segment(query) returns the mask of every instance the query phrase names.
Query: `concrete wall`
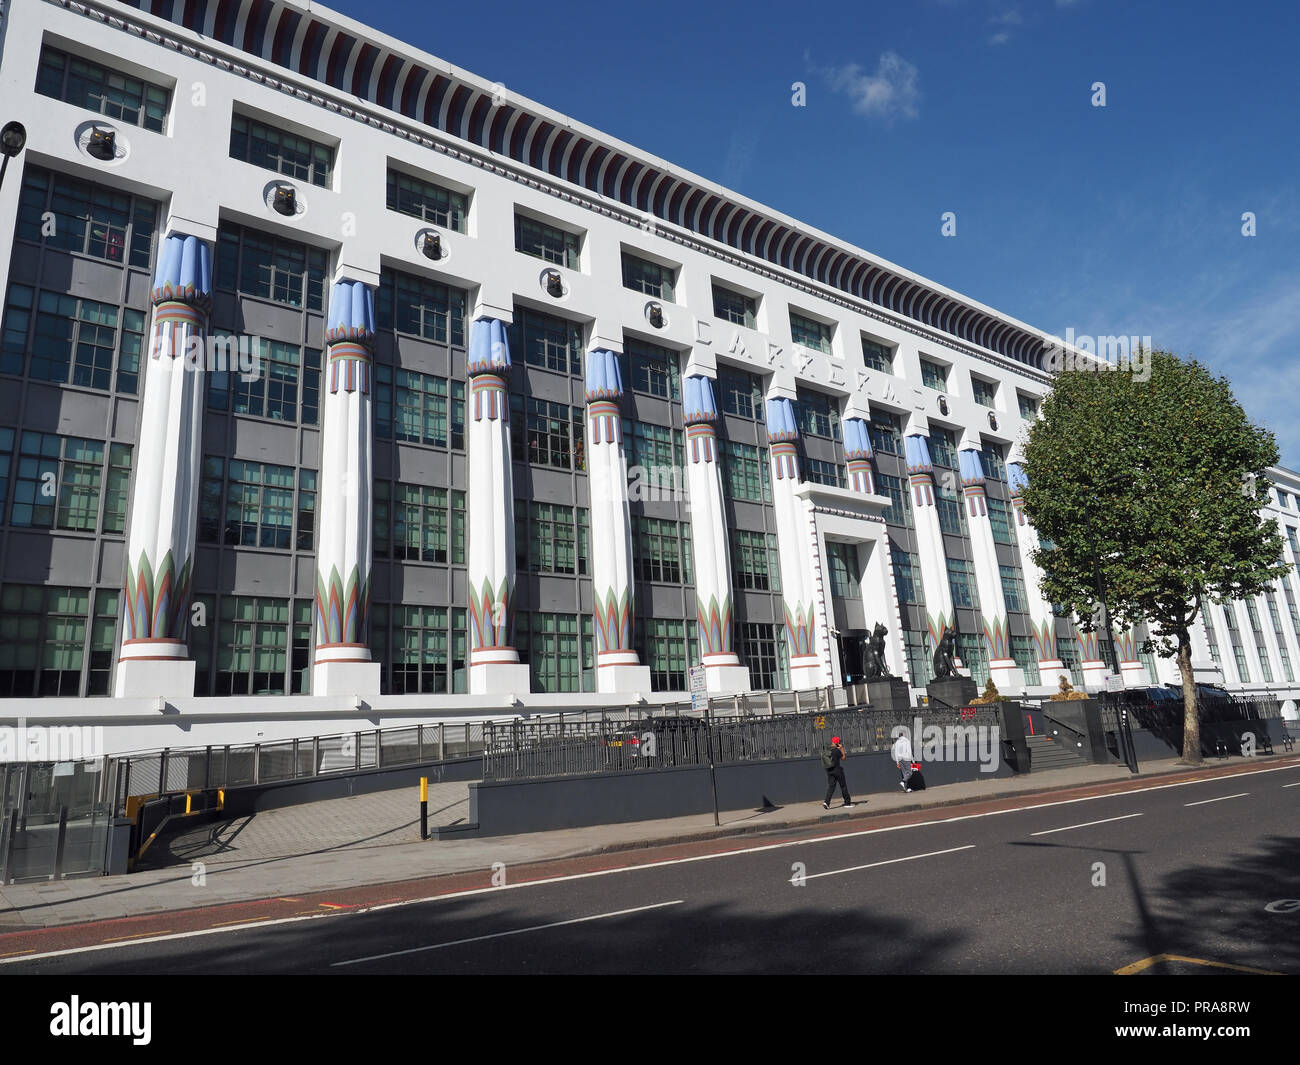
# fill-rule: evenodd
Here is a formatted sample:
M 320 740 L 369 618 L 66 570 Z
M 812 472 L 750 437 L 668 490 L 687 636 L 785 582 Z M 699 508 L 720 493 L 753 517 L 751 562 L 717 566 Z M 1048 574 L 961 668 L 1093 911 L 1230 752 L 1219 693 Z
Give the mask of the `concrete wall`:
M 708 813 L 713 810 L 708 767 L 686 767 L 531 781 L 487 781 L 470 784 L 470 826 L 447 835 L 497 835 L 656 819 Z M 818 757 L 721 766 L 717 768 L 718 808 L 730 810 L 822 801 L 828 779 Z M 853 755 L 843 763 L 850 792 L 855 799 L 898 789 L 899 773 L 887 752 Z M 930 762 L 923 767 L 928 787 L 969 780 L 1012 776 L 1011 768 L 1000 761 L 995 773 L 983 774 L 975 762 Z

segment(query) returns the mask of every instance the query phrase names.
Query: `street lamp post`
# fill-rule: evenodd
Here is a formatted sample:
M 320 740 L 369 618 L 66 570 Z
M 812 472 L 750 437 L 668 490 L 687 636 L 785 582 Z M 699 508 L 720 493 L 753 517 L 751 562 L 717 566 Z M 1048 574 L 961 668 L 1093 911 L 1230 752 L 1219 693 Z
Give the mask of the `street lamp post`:
M 24 126 L 15 120 L 5 124 L 0 131 L 0 184 L 2 187 L 4 175 L 10 159 L 19 154 L 25 145 L 26 139 L 26 131 Z

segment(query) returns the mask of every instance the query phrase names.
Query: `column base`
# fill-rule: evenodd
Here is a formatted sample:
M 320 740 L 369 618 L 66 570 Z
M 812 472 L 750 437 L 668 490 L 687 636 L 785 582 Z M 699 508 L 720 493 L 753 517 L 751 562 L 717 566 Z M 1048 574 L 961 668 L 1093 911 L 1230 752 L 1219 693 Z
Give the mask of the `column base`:
M 1084 690 L 1100 691 L 1105 689 L 1105 683 L 1109 670 L 1105 663 L 1099 660 L 1084 661 L 1081 666 L 1084 678 Z
M 364 661 L 318 661 L 313 665 L 312 682 L 312 694 L 323 696 L 379 696 L 381 689 L 381 668 L 379 663 Z
M 470 665 L 468 683 L 470 694 L 527 696 L 531 685 L 529 665 L 513 661 L 494 661 Z
M 164 697 L 175 698 L 189 698 L 194 696 L 196 672 L 196 661 L 181 657 L 139 658 L 122 657 L 118 663 L 113 694 L 118 698 Z
M 799 656 L 791 658 L 789 671 L 791 687 L 797 690 L 808 690 L 828 687 L 831 682 L 824 663 L 819 656 Z
M 1155 682 L 1154 678 L 1149 677 L 1146 667 L 1139 661 L 1124 661 L 1119 664 L 1126 688 L 1150 687 Z
M 738 694 L 753 691 L 748 668 L 740 664 L 738 656 L 733 653 L 702 656 L 705 669 L 706 691 L 710 694 Z
M 990 662 L 989 675 L 1001 695 L 1019 695 L 1025 693 L 1026 685 L 1024 671 L 1012 660 L 995 660 Z
M 601 663 L 596 670 L 597 692 L 610 694 L 615 693 L 633 695 L 645 695 L 651 691 L 650 667 L 637 664 L 610 663 L 606 664 Z
M 1039 668 L 1040 686 L 1050 688 L 1054 691 L 1059 689 L 1060 678 L 1064 676 L 1066 680 L 1074 683 L 1070 671 L 1062 661 L 1058 659 L 1039 660 Z

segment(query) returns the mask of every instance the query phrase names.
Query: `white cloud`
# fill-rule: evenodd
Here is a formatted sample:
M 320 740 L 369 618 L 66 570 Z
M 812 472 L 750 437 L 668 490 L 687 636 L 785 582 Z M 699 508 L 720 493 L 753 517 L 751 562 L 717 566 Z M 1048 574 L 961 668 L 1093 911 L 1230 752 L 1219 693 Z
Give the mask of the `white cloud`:
M 922 97 L 918 86 L 919 74 L 916 67 L 893 51 L 881 54 L 875 73 L 869 75 L 860 64 L 851 64 L 829 68 L 823 71 L 832 90 L 848 96 L 856 113 L 893 122 L 896 118 L 913 119 L 919 117 L 919 107 Z

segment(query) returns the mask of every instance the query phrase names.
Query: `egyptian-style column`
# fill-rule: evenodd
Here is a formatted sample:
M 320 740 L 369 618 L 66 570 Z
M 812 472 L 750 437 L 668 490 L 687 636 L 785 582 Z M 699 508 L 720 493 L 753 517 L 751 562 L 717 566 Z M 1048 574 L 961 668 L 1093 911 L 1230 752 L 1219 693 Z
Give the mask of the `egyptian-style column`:
M 1084 677 L 1084 685 L 1086 689 L 1100 690 L 1105 688 L 1106 678 L 1109 673 L 1109 668 L 1100 654 L 1100 639 L 1105 635 L 1101 628 L 1092 632 L 1086 632 L 1075 624 L 1075 637 L 1080 647 L 1081 667 Z
M 468 516 L 468 566 L 470 646 L 469 691 L 475 694 L 511 694 L 530 691 L 529 667 L 521 662 L 510 640 L 515 583 L 515 557 L 512 464 L 507 385 L 511 366 L 505 322 L 482 317 L 472 324 L 467 366 L 470 383 L 468 442 L 469 483 Z
M 822 688 L 832 683 L 833 673 L 828 653 L 824 655 L 818 642 L 824 633 L 818 626 L 819 615 L 824 625 L 825 598 L 813 569 L 817 537 L 809 535 L 809 516 L 806 503 L 797 493 L 801 483 L 797 450 L 798 433 L 792 401 L 784 396 L 766 400 L 767 422 L 775 515 L 781 564 L 784 613 L 792 689 Z
M 875 488 L 871 465 L 873 455 L 868 426 L 862 418 L 850 417 L 843 421 L 843 440 L 845 453 L 849 488 L 867 495 L 875 495 Z
M 1034 562 L 1032 554 L 1040 546 L 1037 533 L 1026 517 L 1023 507 L 1023 492 L 1026 481 L 1022 466 L 1012 461 L 1007 465 L 1010 496 L 1019 543 L 1021 567 L 1027 591 L 1030 632 L 1039 666 L 1041 685 L 1055 688 L 1061 675 L 1069 675 L 1057 652 L 1056 641 L 1055 616 L 1050 603 L 1042 594 L 1043 570 Z
M 162 244 L 152 294 L 154 308 L 144 383 L 127 544 L 123 607 L 123 631 L 114 689 L 117 697 L 193 696 L 196 664 L 189 656 L 187 641 L 200 479 L 206 331 L 212 290 L 211 246 L 196 237 L 172 232 Z
M 596 683 L 598 692 L 650 692 L 650 667 L 641 665 L 632 644 L 634 596 L 630 515 L 627 488 L 627 465 L 623 445 L 621 415 L 622 383 L 617 354 L 607 349 L 594 349 L 587 354 L 585 389 L 588 429 L 586 455 L 590 503 L 591 560 L 597 651 Z
M 919 433 L 906 436 L 905 445 L 907 465 L 915 517 L 915 525 L 927 613 L 927 655 L 932 658 L 945 631 L 954 626 L 955 616 L 947 569 L 947 561 L 935 497 L 934 474 L 927 436 Z
M 332 286 L 326 335 L 327 355 L 325 386 L 323 395 L 315 611 L 316 643 L 313 662 L 312 691 L 314 695 L 379 695 L 381 664 L 372 662 L 367 640 L 373 531 L 372 359 L 375 331 L 373 288 L 359 280 L 339 279 Z
M 711 379 L 698 373 L 686 377 L 684 384 L 683 415 L 687 440 L 687 474 L 692 530 L 700 656 L 708 692 L 733 693 L 752 690 L 748 669 L 741 664 L 733 646 L 732 580 L 729 537 L 724 507 L 715 425 L 717 414 Z
M 988 510 L 985 477 L 979 450 L 963 449 L 959 456 L 964 498 L 970 532 L 981 611 L 981 622 L 991 680 L 1003 694 L 1022 694 L 1025 689 L 1024 674 L 1011 656 L 1009 622 L 995 544 Z

